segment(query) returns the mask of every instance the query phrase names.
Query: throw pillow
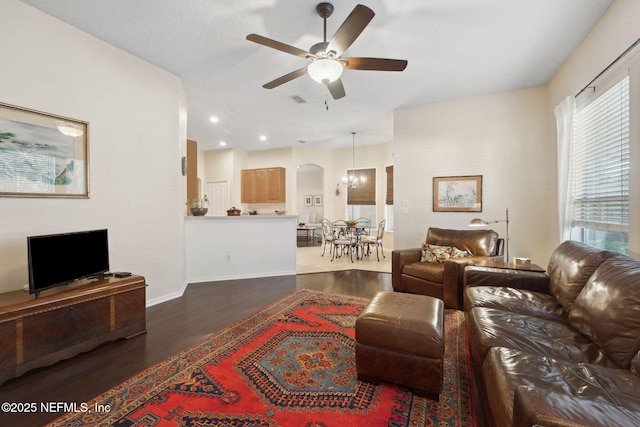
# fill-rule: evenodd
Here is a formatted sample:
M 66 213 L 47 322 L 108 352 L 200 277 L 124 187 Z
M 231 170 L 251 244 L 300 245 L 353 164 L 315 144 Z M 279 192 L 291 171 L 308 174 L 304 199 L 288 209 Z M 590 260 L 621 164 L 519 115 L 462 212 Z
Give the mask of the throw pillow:
M 453 246 L 451 256 L 453 258 L 462 258 L 471 256 L 473 255 L 469 252 L 464 250 L 461 250 Z
M 452 247 L 448 246 L 443 246 L 427 244 L 422 244 L 422 251 L 421 262 L 443 263 L 451 257 Z

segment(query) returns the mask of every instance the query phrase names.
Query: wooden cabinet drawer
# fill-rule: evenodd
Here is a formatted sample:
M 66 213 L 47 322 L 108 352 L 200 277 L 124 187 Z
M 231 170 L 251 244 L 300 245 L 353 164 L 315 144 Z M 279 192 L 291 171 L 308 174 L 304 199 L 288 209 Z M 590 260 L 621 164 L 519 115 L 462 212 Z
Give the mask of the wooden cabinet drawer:
M 61 308 L 53 311 L 25 317 L 23 321 L 23 326 L 24 360 L 26 361 L 67 348 L 95 337 L 107 334 L 110 330 L 110 299 L 106 297 Z
M 146 322 L 146 309 L 145 288 L 140 289 L 120 294 L 114 296 L 115 322 L 115 330 L 120 329 L 131 325 L 138 324 L 144 325 Z
M 7 368 L 14 366 L 16 362 L 17 354 L 16 342 L 17 338 L 17 322 L 15 321 L 0 323 L 0 371 Z

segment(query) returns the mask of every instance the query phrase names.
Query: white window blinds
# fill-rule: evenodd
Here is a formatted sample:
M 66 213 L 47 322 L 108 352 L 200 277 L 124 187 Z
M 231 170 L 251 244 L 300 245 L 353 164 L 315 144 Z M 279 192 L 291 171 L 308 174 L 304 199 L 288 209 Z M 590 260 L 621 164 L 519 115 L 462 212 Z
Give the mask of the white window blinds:
M 627 232 L 629 219 L 629 77 L 625 77 L 601 95 L 575 113 L 574 142 L 572 149 L 572 226 L 605 231 L 618 231 Z

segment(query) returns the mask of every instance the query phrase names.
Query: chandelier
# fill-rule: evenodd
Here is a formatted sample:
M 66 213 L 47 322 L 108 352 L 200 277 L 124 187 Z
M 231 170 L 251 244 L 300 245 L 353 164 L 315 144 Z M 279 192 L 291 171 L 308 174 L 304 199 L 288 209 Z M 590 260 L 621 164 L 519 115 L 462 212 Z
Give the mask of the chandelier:
M 355 163 L 355 136 L 356 132 L 352 132 L 352 169 L 350 174 L 342 178 L 342 184 L 347 188 L 355 189 L 360 188 L 364 186 L 366 182 L 366 178 L 364 175 L 356 176 Z

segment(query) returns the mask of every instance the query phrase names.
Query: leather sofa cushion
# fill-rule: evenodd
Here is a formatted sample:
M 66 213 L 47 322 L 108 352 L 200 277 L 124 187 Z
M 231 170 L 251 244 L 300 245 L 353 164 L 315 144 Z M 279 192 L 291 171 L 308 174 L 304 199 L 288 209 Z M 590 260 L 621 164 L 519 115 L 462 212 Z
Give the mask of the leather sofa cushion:
M 425 243 L 428 244 L 443 246 L 452 246 L 476 256 L 487 256 L 496 255 L 498 242 L 498 233 L 492 230 L 454 230 L 429 227 Z
M 435 283 L 444 283 L 444 267 L 442 263 L 418 262 L 416 263 L 405 264 L 402 270 L 402 274 L 411 276 Z
M 611 255 L 611 253 L 574 241 L 565 241 L 556 248 L 552 254 L 549 261 L 547 272 L 550 278 L 550 293 L 555 296 L 559 303 L 568 311 L 576 298 L 588 280 L 602 262 Z
M 596 343 L 612 359 L 622 368 L 628 369 L 632 359 L 640 349 L 640 261 L 635 260 L 619 255 L 610 258 L 604 261 L 591 277 L 575 301 L 569 313 L 568 320 L 573 327 Z
M 578 362 L 592 363 L 612 367 L 619 367 L 597 345 L 565 323 L 491 308 L 477 307 L 465 312 L 469 336 L 470 347 L 474 360 L 481 362 L 485 360 L 486 355 L 492 347 L 506 347 L 526 351 L 533 354 Z
M 486 395 L 497 427 L 512 426 L 514 392 L 517 386 L 527 386 L 538 389 L 543 389 L 581 398 L 590 399 L 635 410 L 640 408 L 640 398 L 638 394 L 640 387 L 640 377 L 627 370 L 606 367 L 584 363 L 577 363 L 529 353 L 515 349 L 496 347 L 489 352 L 483 366 L 483 376 L 486 381 Z M 569 411 L 564 419 L 572 419 Z
M 618 427 L 640 426 L 640 410 L 631 410 L 621 406 L 604 403 L 599 400 L 582 398 L 552 391 L 544 388 L 534 388 L 526 386 L 518 386 L 515 390 L 513 409 L 513 427 L 550 426 L 595 426 Z
M 480 307 L 491 308 L 543 318 L 556 321 L 564 322 L 566 318 L 566 313 L 561 305 L 556 300 L 552 295 L 507 287 L 483 286 L 474 286 L 466 289 L 464 304 L 465 310 L 469 310 L 474 307 Z

